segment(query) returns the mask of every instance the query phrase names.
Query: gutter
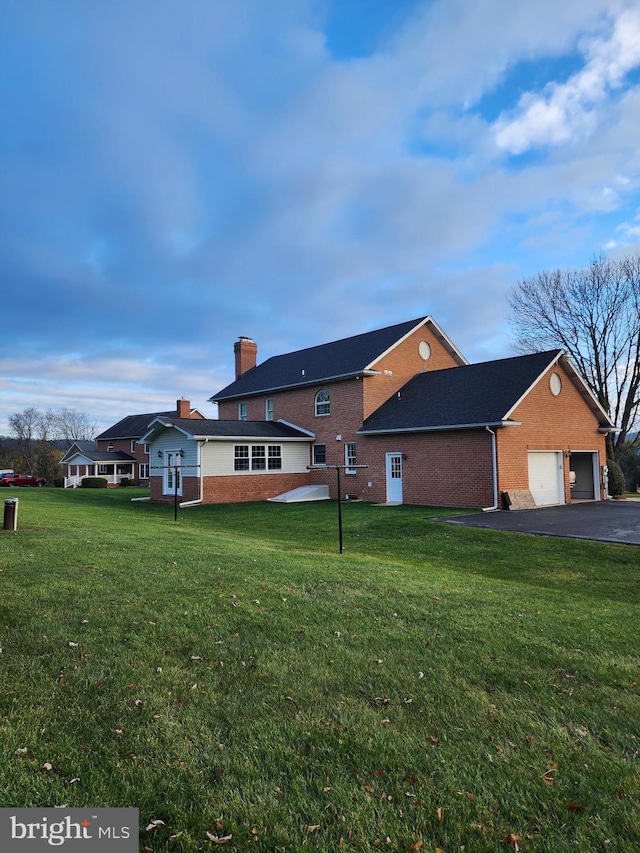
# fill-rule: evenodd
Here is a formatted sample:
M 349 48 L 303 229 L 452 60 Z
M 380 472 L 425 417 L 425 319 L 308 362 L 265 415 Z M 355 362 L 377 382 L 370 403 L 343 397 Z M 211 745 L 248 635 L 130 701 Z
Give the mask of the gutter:
M 482 508 L 482 512 L 492 512 L 498 510 L 498 493 L 497 470 L 497 457 L 496 434 L 488 425 L 484 428 L 491 434 L 492 460 L 492 470 L 493 488 L 494 502 L 492 506 Z
M 385 435 L 405 433 L 414 433 L 437 432 L 461 430 L 467 430 L 484 428 L 490 431 L 489 426 L 492 426 L 496 428 L 521 425 L 521 421 L 503 420 L 488 424 L 485 422 L 462 424 L 458 424 L 427 426 L 414 426 L 399 428 L 365 429 L 360 429 L 355 432 L 359 435 Z

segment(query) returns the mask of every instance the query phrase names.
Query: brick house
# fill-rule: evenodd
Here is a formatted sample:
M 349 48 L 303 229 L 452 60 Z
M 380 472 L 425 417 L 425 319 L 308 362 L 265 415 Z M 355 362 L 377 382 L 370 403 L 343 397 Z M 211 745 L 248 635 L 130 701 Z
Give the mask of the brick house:
M 292 489 L 316 487 L 337 498 L 335 466 L 341 466 L 341 496 L 383 502 L 499 508 L 505 492 L 529 491 L 538 505 L 605 497 L 601 468 L 605 463 L 605 434 L 614 426 L 569 360 L 558 350 L 470 365 L 431 316 L 271 358 L 258 366 L 256 343 L 244 336 L 235 343 L 236 379 L 210 399 L 218 404 L 220 419 L 192 425 L 178 419 L 158 418 L 143 439 L 151 444 L 151 457 L 159 459 L 157 477 L 151 472 L 151 498 L 169 501 L 175 481 L 167 471 L 179 474 L 181 494 L 193 502 L 230 502 L 274 498 Z
M 151 421 L 158 416 L 204 419 L 204 414 L 197 409 L 191 407 L 189 401 L 183 398 L 177 401 L 175 410 L 159 413 L 146 413 L 126 416 L 102 433 L 93 441 L 75 441 L 61 460 L 65 479 L 65 486 L 77 486 L 85 476 L 98 476 L 105 477 L 110 485 L 117 485 L 125 478 L 137 480 L 142 485 L 149 485 L 149 446 L 139 442 Z

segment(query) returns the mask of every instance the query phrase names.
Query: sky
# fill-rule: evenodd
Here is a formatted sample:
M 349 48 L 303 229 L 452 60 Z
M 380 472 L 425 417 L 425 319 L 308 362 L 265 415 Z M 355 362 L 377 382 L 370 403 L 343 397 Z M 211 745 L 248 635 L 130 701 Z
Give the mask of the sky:
M 74 408 L 103 429 L 129 414 L 169 410 L 184 396 L 211 418 L 218 414 L 207 399 L 234 379 L 233 341 L 246 335 L 258 343 L 258 360 L 431 314 L 471 363 L 513 354 L 507 295 L 520 280 L 546 269 L 584 267 L 600 252 L 617 258 L 640 250 L 640 0 L 178 0 L 0 0 L 0 434 L 9 434 L 8 417 L 26 408 Z

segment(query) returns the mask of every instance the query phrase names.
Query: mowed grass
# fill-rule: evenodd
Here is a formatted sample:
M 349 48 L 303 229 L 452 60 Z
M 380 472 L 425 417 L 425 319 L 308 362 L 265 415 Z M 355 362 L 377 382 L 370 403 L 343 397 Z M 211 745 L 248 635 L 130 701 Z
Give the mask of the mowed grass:
M 139 807 L 141 847 L 158 851 L 239 850 L 270 851 L 498 851 L 636 851 L 640 845 L 640 548 L 460 528 L 430 520 L 445 511 L 419 507 L 343 506 L 345 553 L 338 555 L 336 504 L 260 505 L 185 508 L 174 523 L 172 508 L 129 501 L 140 490 L 20 490 L 19 531 L 0 533 L 0 806 Z

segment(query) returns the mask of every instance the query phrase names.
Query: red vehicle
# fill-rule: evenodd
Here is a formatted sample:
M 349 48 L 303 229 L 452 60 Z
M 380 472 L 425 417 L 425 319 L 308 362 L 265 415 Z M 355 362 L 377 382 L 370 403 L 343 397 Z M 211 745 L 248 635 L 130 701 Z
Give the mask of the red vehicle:
M 46 478 L 26 475 L 12 474 L 5 474 L 0 480 L 0 485 L 7 487 L 17 486 L 20 487 L 43 487 L 46 483 Z

